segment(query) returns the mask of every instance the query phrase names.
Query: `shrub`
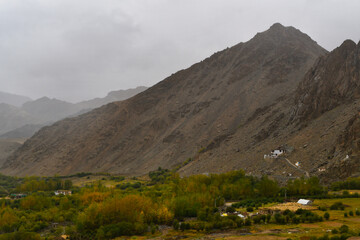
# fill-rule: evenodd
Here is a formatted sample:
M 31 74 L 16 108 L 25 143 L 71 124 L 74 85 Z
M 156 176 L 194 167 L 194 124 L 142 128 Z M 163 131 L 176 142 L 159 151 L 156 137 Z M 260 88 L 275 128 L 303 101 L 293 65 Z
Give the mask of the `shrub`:
M 250 218 L 247 218 L 245 221 L 244 225 L 247 226 L 251 226 L 251 222 Z
M 173 226 L 174 230 L 178 230 L 180 226 L 179 222 L 176 218 L 173 222 Z
M 360 216 L 360 210 L 356 210 L 355 214 L 357 215 L 355 216 Z
M 237 210 L 233 207 L 231 206 L 226 208 L 226 212 L 231 213 L 233 213 Z
M 320 207 L 319 205 L 318 210 L 323 211 L 327 211 L 327 208 L 324 206 Z
M 253 212 L 254 211 L 253 207 L 247 207 L 246 210 L 248 212 Z
M 345 205 L 341 202 L 336 202 L 330 206 L 330 209 L 333 210 L 343 210 L 345 209 Z
M 339 228 L 339 232 L 342 233 L 348 233 L 349 231 L 349 227 L 347 225 L 343 225 Z
M 326 220 L 329 220 L 330 216 L 331 215 L 327 212 L 325 212 L 324 217 Z
M 349 211 L 349 216 L 354 216 L 354 215 L 353 211 Z

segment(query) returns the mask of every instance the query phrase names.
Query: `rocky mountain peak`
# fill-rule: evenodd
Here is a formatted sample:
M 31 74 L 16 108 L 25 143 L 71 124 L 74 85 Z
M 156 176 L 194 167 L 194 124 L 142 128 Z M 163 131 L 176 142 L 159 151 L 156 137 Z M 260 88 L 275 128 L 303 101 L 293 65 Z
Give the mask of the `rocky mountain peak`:
M 219 52 L 187 69 L 179 71 L 143 92 L 125 101 L 112 103 L 72 119 L 65 119 L 39 131 L 8 159 L 1 171 L 11 174 L 22 174 L 35 173 L 40 175 L 53 174 L 67 174 L 84 171 L 106 171 L 127 174 L 142 174 L 160 167 L 171 168 L 181 165 L 186 159 L 194 157 L 201 149 L 221 151 L 218 147 L 238 130 L 240 124 L 246 123 L 248 119 L 277 102 L 296 89 L 304 74 L 314 63 L 318 57 L 327 53 L 305 34 L 294 28 L 275 24 L 268 30 L 258 34 L 250 40 Z M 207 158 L 209 162 L 198 165 L 202 168 L 211 168 L 213 163 L 218 163 L 219 159 Z M 243 149 L 238 151 L 246 151 L 250 148 L 251 142 L 239 147 L 235 142 L 233 147 Z M 227 169 L 241 166 L 234 161 L 230 164 L 225 164 Z M 239 156 L 232 155 L 231 159 L 239 159 Z M 279 119 L 283 116 L 280 112 Z
M 313 119 L 341 104 L 360 98 L 360 56 L 359 52 L 360 46 L 351 40 L 345 40 L 343 44 L 327 55 L 319 59 L 312 69 L 308 71 L 303 80 L 298 87 L 295 100 L 296 106 L 295 114 L 297 119 Z

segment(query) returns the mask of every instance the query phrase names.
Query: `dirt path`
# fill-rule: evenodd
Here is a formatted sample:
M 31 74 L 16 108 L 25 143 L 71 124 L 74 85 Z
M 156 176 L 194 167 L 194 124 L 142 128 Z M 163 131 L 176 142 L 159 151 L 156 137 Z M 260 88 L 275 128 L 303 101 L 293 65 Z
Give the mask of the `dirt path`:
M 305 173 L 306 177 L 308 177 L 309 179 L 310 175 L 307 171 L 306 171 L 302 169 L 301 169 L 292 163 L 286 158 L 285 159 L 287 162 L 289 164 L 293 167 L 302 172 Z

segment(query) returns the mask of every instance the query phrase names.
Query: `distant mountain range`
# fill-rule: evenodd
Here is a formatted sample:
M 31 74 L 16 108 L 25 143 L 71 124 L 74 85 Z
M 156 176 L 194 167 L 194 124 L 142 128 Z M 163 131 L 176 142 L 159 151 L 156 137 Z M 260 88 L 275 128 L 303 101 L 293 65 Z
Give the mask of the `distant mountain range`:
M 122 90 L 111 92 L 104 98 L 98 98 L 87 101 L 80 102 L 75 104 L 56 99 L 52 99 L 45 97 L 36 100 L 32 100 L 26 97 L 4 93 L 0 93 L 0 138 L 7 138 L 11 137 L 22 138 L 28 138 L 43 126 L 48 125 L 63 118 L 76 116 L 111 102 L 123 100 L 133 96 L 145 90 L 147 87 L 138 87 L 134 89 Z M 17 103 L 17 106 L 10 104 L 12 103 Z
M 28 97 L 14 94 L 12 94 L 4 92 L 0 92 L 0 103 L 3 103 L 11 105 L 18 107 L 21 107 L 25 102 L 32 101 L 32 99 Z
M 250 175 L 269 175 L 279 180 L 284 180 L 297 176 L 320 176 L 323 181 L 332 181 L 360 175 L 360 45 L 348 40 L 336 49 L 329 53 L 307 35 L 293 27 L 285 27 L 277 23 L 264 32 L 258 34 L 248 42 L 238 44 L 219 52 L 187 69 L 179 71 L 150 88 L 131 98 L 120 102 L 114 102 L 73 118 L 64 119 L 40 130 L 7 159 L 0 171 L 6 174 L 17 175 L 62 175 L 80 172 L 108 172 L 129 175 L 140 175 L 161 167 L 175 170 L 182 175 L 229 171 L 242 168 Z M 267 157 L 273 149 L 285 150 L 285 154 L 278 158 Z

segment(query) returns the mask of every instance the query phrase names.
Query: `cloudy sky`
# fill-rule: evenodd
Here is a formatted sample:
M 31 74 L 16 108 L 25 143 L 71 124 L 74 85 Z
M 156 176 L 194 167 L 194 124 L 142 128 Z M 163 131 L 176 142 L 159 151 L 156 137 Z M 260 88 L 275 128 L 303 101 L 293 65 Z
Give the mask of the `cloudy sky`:
M 141 85 L 150 86 L 179 70 L 186 68 L 218 51 L 249 39 L 259 32 L 266 30 L 275 22 L 279 22 L 286 26 L 293 26 L 306 33 L 326 49 L 331 50 L 339 45 L 347 38 L 358 42 L 360 38 L 360 1 L 356 0 L 202 0 L 0 0 L 0 91 L 15 93 L 37 98 L 44 95 L 74 102 L 95 97 L 105 96 L 111 90 L 126 89 Z

